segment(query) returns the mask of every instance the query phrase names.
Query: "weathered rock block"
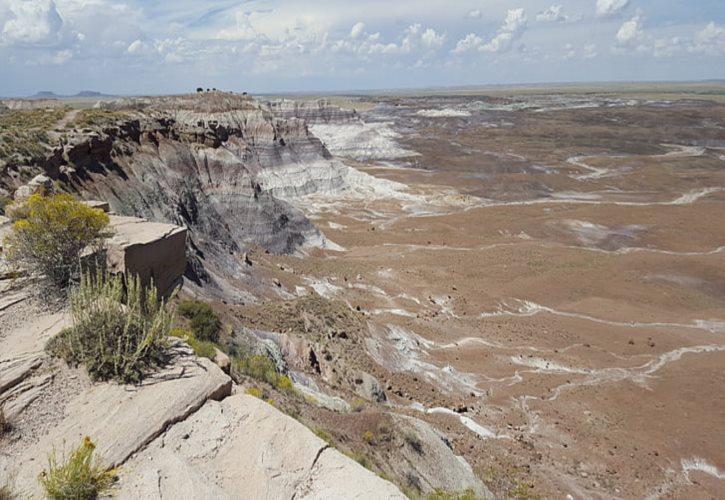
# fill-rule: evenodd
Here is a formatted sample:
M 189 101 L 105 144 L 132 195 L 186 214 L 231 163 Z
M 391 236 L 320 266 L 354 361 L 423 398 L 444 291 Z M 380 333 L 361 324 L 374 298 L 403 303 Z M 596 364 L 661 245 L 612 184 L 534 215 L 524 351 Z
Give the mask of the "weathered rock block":
M 125 272 L 137 276 L 146 284 L 153 280 L 160 293 L 168 297 L 181 282 L 186 266 L 186 251 L 187 229 L 178 226 L 153 222 L 133 217 L 110 216 L 110 223 L 113 235 L 108 242 L 108 259 L 109 269 L 113 272 Z

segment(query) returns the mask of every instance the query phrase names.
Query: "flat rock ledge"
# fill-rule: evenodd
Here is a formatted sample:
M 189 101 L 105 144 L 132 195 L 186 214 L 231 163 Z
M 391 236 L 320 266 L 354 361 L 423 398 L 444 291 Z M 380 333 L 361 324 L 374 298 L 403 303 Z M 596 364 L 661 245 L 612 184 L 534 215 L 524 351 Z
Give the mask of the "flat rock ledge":
M 402 499 L 406 498 L 393 484 L 381 478 L 331 447 L 300 423 L 259 399 L 248 395 L 238 394 L 220 401 L 209 401 L 195 414 L 170 428 L 124 466 L 119 486 L 118 499 L 153 498 L 182 499 Z
M 47 465 L 46 457 L 54 449 L 60 453 L 80 444 L 85 435 L 91 437 L 97 445 L 97 449 L 109 466 L 120 466 L 134 453 L 140 450 L 175 423 L 186 418 L 211 399 L 221 399 L 231 394 L 232 380 L 209 360 L 197 358 L 188 346 L 179 342 L 172 347 L 173 360 L 166 368 L 156 373 L 139 386 L 125 386 L 109 383 L 97 384 L 70 401 L 65 410 L 65 417 L 42 439 L 26 451 L 15 464 L 15 488 L 21 498 L 43 498 L 37 478 L 40 473 Z

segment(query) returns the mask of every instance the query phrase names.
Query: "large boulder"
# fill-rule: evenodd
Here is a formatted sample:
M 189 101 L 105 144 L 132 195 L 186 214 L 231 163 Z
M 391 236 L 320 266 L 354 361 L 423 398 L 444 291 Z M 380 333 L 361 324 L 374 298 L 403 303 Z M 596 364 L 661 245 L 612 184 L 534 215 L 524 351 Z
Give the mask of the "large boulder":
M 402 499 L 406 498 L 397 488 L 328 445 L 300 423 L 259 399 L 246 395 L 236 395 L 219 402 L 211 401 L 189 418 L 173 426 L 123 467 L 118 498 L 123 499 L 152 498 L 197 499 L 338 499 Z
M 141 281 L 146 284 L 153 280 L 160 293 L 168 297 L 181 282 L 186 268 L 186 252 L 187 230 L 178 226 L 153 222 L 144 219 L 111 215 L 110 224 L 113 235 L 108 242 L 108 259 L 109 267 L 112 272 L 126 272 L 140 277 Z

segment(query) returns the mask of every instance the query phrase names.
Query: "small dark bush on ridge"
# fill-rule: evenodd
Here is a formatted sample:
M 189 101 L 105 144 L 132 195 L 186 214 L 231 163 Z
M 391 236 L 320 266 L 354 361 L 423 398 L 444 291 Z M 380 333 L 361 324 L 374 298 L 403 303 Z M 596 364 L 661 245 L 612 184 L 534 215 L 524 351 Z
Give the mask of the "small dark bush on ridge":
M 197 300 L 186 300 L 179 302 L 178 311 L 181 315 L 190 320 L 190 325 L 195 338 L 201 341 L 217 342 L 222 325 L 220 320 L 216 314 L 208 304 Z

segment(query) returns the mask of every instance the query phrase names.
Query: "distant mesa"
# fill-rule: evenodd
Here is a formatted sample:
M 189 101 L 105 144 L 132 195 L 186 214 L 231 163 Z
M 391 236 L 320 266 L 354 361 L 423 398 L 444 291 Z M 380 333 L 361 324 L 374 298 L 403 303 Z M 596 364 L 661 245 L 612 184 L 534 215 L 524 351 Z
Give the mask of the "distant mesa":
M 104 94 L 100 92 L 88 90 L 83 90 L 74 95 L 59 95 L 54 92 L 50 91 L 41 91 L 32 96 L 28 97 L 31 99 L 63 99 L 86 98 L 113 97 L 112 95 Z

